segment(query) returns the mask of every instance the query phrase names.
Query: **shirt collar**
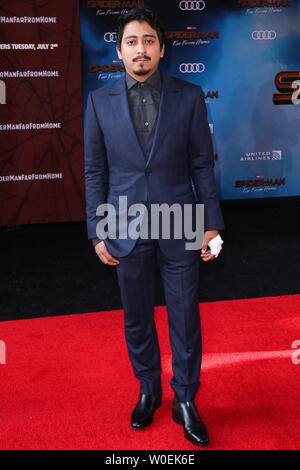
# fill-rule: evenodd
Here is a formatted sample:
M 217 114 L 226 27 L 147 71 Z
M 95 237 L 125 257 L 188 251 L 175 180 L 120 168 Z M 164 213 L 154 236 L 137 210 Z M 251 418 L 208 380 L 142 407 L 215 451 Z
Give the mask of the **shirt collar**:
M 151 86 L 152 87 L 158 91 L 160 91 L 161 85 L 161 79 L 159 70 L 158 70 L 148 78 L 144 83 Z M 136 80 L 130 75 L 126 72 L 126 79 L 127 89 L 129 90 L 137 84 L 142 82 L 140 82 Z

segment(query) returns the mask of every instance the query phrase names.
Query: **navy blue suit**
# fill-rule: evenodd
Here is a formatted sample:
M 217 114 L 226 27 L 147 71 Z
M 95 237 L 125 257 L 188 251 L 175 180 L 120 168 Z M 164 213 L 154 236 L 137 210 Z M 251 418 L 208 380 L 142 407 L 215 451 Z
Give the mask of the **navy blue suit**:
M 118 208 L 118 196 L 128 196 L 128 206 L 137 203 L 180 204 L 200 202 L 204 204 L 204 230 L 223 229 L 223 220 L 218 199 L 213 170 L 214 164 L 211 137 L 202 87 L 162 74 L 161 100 L 156 123 L 145 147 L 138 140 L 130 114 L 124 77 L 89 94 L 85 119 L 85 170 L 87 226 L 89 240 L 96 237 L 96 227 L 101 217 L 96 215 L 97 206 L 107 202 Z M 185 240 L 139 240 L 117 238 L 104 240 L 108 251 L 121 262 L 117 267 L 118 280 L 124 309 L 125 333 L 129 355 L 135 375 L 140 381 L 142 393 L 161 393 L 161 367 L 158 341 L 153 316 L 155 263 L 158 263 L 164 286 L 168 315 L 170 339 L 172 351 L 172 366 L 174 375 L 171 381 L 172 387 L 182 401 L 193 400 L 200 384 L 201 350 L 201 335 L 198 302 L 198 276 L 200 255 L 199 251 L 185 251 Z

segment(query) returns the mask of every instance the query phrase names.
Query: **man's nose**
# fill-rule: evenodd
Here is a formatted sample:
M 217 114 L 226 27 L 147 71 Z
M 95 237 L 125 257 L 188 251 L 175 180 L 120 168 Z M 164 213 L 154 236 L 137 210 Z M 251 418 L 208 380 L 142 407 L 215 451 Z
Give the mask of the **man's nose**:
M 146 46 L 144 42 L 142 41 L 138 43 L 137 49 L 137 53 L 140 55 L 144 55 L 146 52 Z

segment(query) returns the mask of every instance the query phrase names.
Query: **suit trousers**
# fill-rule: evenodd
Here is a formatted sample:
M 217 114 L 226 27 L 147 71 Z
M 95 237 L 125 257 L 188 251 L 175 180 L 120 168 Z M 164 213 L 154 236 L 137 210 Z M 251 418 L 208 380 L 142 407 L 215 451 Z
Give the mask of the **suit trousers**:
M 134 248 L 127 256 L 119 258 L 120 263 L 117 267 L 117 274 L 124 311 L 124 325 L 126 342 L 130 361 L 135 375 L 140 382 L 140 393 L 161 395 L 162 391 L 161 373 L 162 373 L 160 350 L 154 316 L 156 266 L 158 265 L 163 283 L 168 317 L 169 336 L 172 354 L 172 367 L 173 375 L 170 384 L 175 393 L 181 401 L 189 401 L 193 400 L 200 385 L 200 372 L 202 356 L 202 347 L 198 292 L 200 251 L 192 251 L 163 249 L 167 240 L 138 239 Z

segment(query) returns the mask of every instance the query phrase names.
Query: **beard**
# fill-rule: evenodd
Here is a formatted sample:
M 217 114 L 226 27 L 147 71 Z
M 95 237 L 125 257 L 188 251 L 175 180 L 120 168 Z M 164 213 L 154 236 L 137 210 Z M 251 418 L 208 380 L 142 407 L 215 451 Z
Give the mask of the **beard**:
M 145 76 L 145 75 L 149 74 L 150 70 L 149 69 L 145 70 L 147 69 L 139 69 L 137 70 L 133 70 L 133 73 L 138 76 Z
M 134 70 L 133 71 L 135 75 L 139 76 L 143 76 L 147 75 L 150 71 L 149 67 L 148 69 L 147 66 L 147 61 L 151 61 L 151 59 L 149 56 L 145 55 L 142 56 L 134 58 L 133 61 L 134 62 L 138 64 L 138 68 Z M 146 60 L 146 62 L 141 62 L 138 60 L 142 58 Z M 147 68 L 144 68 L 145 67 Z
M 143 63 L 141 62 L 138 69 L 133 70 L 134 74 L 138 76 L 144 76 L 148 74 L 149 74 L 150 70 L 149 68 L 145 68 L 145 63 Z

